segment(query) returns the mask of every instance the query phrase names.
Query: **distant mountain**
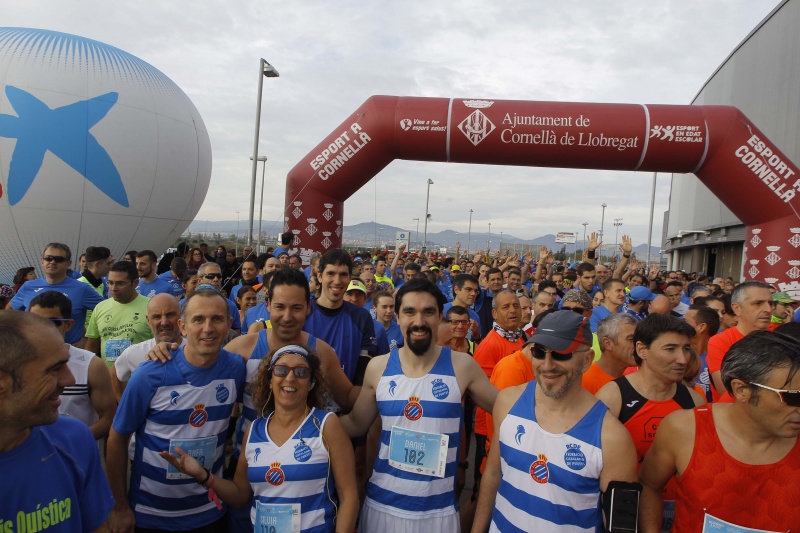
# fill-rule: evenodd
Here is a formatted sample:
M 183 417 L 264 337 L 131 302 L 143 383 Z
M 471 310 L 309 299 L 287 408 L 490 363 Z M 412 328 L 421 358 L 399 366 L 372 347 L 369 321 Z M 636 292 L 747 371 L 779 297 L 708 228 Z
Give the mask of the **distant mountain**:
M 362 246 L 366 249 L 376 248 L 379 242 L 383 247 L 394 247 L 396 234 L 400 232 L 407 232 L 410 236 L 410 249 L 422 248 L 423 236 L 423 227 L 417 235 L 416 227 L 404 228 L 373 222 L 366 222 L 344 227 L 343 242 L 347 245 Z M 466 252 L 468 244 L 471 252 L 479 248 L 485 250 L 490 239 L 492 250 L 497 250 L 500 245 L 501 234 L 497 233 L 474 232 L 470 235 L 452 230 L 446 230 L 439 232 L 427 232 L 428 248 L 432 250 L 445 246 L 450 252 L 454 249 L 457 242 L 461 242 L 461 250 Z M 523 253 L 529 250 L 538 251 L 539 246 L 547 246 L 549 250 L 558 251 L 565 245 L 555 242 L 557 235 L 549 234 L 531 239 L 522 239 L 503 233 L 502 238 L 502 250 L 509 249 Z M 237 233 L 237 221 L 207 221 L 195 220 L 190 225 L 187 232 L 203 234 L 221 233 L 225 236 Z M 280 229 L 274 221 L 262 221 L 262 235 L 266 235 L 268 239 L 275 240 Z M 643 259 L 647 253 L 647 245 L 644 243 L 634 247 L 634 253 Z M 240 220 L 238 224 L 239 236 L 246 236 L 248 220 Z M 612 254 L 615 248 L 614 243 L 610 242 L 603 246 L 604 253 Z M 572 253 L 576 246 L 572 244 L 566 244 L 566 253 Z M 659 248 L 654 245 L 651 249 L 651 256 L 658 256 Z M 584 247 L 580 236 L 577 243 L 580 250 Z M 257 234 L 258 222 L 254 223 L 254 234 Z

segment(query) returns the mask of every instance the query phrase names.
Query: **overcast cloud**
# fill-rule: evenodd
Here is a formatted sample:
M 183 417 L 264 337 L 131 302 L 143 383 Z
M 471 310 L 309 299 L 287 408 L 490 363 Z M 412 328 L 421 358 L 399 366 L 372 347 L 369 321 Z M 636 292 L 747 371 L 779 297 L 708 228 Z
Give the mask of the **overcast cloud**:
M 48 29 L 80 35 L 121 48 L 155 66 L 178 84 L 196 104 L 210 134 L 213 153 L 212 183 L 197 220 L 235 220 L 237 210 L 247 220 L 259 56 L 278 68 L 282 77 L 265 79 L 260 152 L 269 156 L 264 211 L 265 229 L 271 234 L 279 232 L 287 171 L 372 94 L 414 96 L 665 104 L 688 104 L 717 67 L 780 1 L 776 0 L 710 0 L 658 2 L 586 1 L 532 2 L 518 1 L 289 2 L 263 1 L 125 2 L 4 0 L 2 25 Z M 560 231 L 579 231 L 585 221 L 590 231 L 600 228 L 602 205 L 605 201 L 606 242 L 612 242 L 613 218 L 623 218 L 621 232 L 631 234 L 636 245 L 646 242 L 652 174 L 578 170 L 479 166 L 396 161 L 345 203 L 345 226 L 376 219 L 381 223 L 415 229 L 414 217 L 424 218 L 426 179 L 432 178 L 429 231 L 467 231 L 469 209 L 473 209 L 473 231 L 493 230 L 525 239 Z M 656 197 L 653 245 L 659 244 L 663 214 L 668 205 L 670 175 L 660 174 Z

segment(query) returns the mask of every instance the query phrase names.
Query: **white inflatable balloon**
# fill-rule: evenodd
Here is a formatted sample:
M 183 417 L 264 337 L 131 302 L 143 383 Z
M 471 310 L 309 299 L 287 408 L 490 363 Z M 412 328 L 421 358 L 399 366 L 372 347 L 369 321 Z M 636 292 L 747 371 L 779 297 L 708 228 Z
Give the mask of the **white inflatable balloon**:
M 18 268 L 38 265 L 44 244 L 54 241 L 67 243 L 73 250 L 73 267 L 77 268 L 77 257 L 90 245 L 108 246 L 118 259 L 128 249 L 152 249 L 159 254 L 189 226 L 205 199 L 211 175 L 211 150 L 208 134 L 200 115 L 184 91 L 153 66 L 117 48 L 82 37 L 45 30 L 0 27 L 0 259 L 0 281 L 9 282 Z

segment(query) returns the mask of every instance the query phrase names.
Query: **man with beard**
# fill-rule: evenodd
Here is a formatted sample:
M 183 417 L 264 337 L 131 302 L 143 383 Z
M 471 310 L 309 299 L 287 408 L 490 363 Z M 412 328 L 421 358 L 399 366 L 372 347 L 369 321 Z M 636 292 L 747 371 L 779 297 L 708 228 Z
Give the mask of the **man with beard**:
M 166 281 L 158 276 L 156 271 L 157 261 L 157 256 L 153 251 L 147 250 L 136 253 L 136 267 L 139 277 L 139 281 L 136 287 L 136 292 L 150 299 L 157 294 L 166 293 L 172 294 L 172 286 Z
M 388 354 L 373 358 L 368 365 L 362 390 L 351 413 L 340 420 L 352 438 L 365 434 L 375 417 L 380 415 L 382 428 L 380 448 L 368 486 L 360 524 L 361 530 L 388 533 L 459 531 L 455 481 L 458 467 L 457 455 L 461 438 L 462 399 L 468 391 L 477 405 L 490 410 L 497 393 L 477 364 L 467 355 L 436 344 L 445 298 L 435 284 L 426 279 L 416 278 L 405 283 L 396 294 L 398 323 L 404 336 L 404 346 Z
M 494 433 L 500 445 L 491 447 L 483 479 L 472 532 L 485 532 L 491 523 L 494 530 L 553 531 L 604 531 L 600 500 L 602 495 L 607 520 L 612 488 L 641 491 L 636 479 L 636 455 L 630 435 L 597 399 L 581 387 L 581 377 L 593 360 L 592 336 L 587 319 L 572 311 L 556 311 L 544 317 L 530 341 L 533 371 L 537 381 L 501 390 L 493 410 Z

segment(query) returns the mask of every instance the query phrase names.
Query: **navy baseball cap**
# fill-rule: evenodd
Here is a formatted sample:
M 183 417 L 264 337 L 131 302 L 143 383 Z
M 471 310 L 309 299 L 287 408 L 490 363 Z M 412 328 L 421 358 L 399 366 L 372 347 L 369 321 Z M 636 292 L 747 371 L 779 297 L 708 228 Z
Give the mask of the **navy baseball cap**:
M 591 346 L 593 340 L 589 320 L 580 314 L 567 310 L 553 312 L 544 317 L 532 336 L 525 344 L 535 343 L 560 353 L 569 353 L 574 351 L 581 345 Z

